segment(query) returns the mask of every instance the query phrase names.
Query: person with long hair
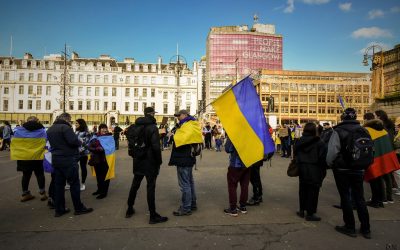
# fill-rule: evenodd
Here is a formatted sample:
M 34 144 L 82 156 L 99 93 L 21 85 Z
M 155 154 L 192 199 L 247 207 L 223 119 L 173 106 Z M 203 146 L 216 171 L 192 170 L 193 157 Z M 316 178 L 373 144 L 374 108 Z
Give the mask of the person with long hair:
M 80 118 L 75 121 L 75 133 L 80 141 L 82 142 L 82 144 L 79 148 L 80 157 L 79 158 L 79 163 L 81 170 L 81 183 L 80 190 L 82 191 L 86 190 L 85 183 L 87 176 L 87 166 L 89 151 L 87 148 L 87 145 L 91 137 L 91 135 L 89 132 L 88 127 L 85 121 L 85 120 Z

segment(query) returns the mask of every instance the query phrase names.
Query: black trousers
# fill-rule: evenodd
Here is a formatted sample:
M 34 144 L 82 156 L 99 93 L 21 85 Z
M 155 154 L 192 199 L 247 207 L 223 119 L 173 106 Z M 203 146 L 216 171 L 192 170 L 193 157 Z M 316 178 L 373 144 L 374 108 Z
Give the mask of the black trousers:
M 105 180 L 108 170 L 109 169 L 107 164 L 108 163 L 104 162 L 103 163 L 95 165 L 94 167 L 96 175 L 98 189 L 97 190 L 99 194 L 102 194 L 107 195 L 109 187 L 110 180 Z
M 133 207 L 135 203 L 137 192 L 140 187 L 142 181 L 144 177 L 146 177 L 147 185 L 147 198 L 148 208 L 151 216 L 155 215 L 156 211 L 155 200 L 155 192 L 156 182 L 157 176 L 143 176 L 145 175 L 134 174 L 134 176 L 130 190 L 128 199 L 128 203 L 127 201 L 129 207 Z
M 83 205 L 80 198 L 80 185 L 77 162 L 72 167 L 66 167 L 54 168 L 54 174 L 55 178 L 54 182 L 55 188 L 55 194 L 54 201 L 56 213 L 62 213 L 65 209 L 65 186 L 67 181 L 70 186 L 70 192 L 75 211 L 83 209 Z
M 119 137 L 117 138 L 118 137 L 114 137 L 115 145 L 115 149 L 118 150 L 119 148 Z
M 31 161 L 33 165 L 30 169 L 23 171 L 22 181 L 21 181 L 23 193 L 27 193 L 29 190 L 29 183 L 33 172 L 35 174 L 40 191 L 43 192 L 45 188 L 45 179 L 43 165 L 43 161 Z
M 253 190 L 253 197 L 251 197 L 255 200 L 257 200 L 261 198 L 263 194 L 262 181 L 261 183 L 260 172 L 260 166 L 253 166 L 251 167 L 250 168 L 250 183 L 252 184 Z
M 86 180 L 87 176 L 87 168 L 88 156 L 86 155 L 82 156 L 81 155 L 79 159 L 79 163 L 81 170 L 81 180 L 82 184 L 84 184 Z
M 384 196 L 383 181 L 381 176 L 370 181 L 371 193 L 372 193 L 371 202 L 375 203 L 379 203 L 383 202 Z
M 51 180 L 49 185 L 48 194 L 48 195 L 54 202 L 55 198 L 55 176 L 54 172 L 52 173 L 51 174 Z
M 359 220 L 360 220 L 361 226 L 360 230 L 366 232 L 370 230 L 369 215 L 365 201 L 364 197 L 363 182 L 363 175 L 362 173 L 343 171 L 333 170 L 333 172 L 337 188 L 340 195 L 343 215 L 343 219 L 346 227 L 351 229 L 355 229 L 355 221 L 352 206 L 351 198 L 353 198 L 356 206 Z
M 320 187 L 318 185 L 314 185 L 306 183 L 305 183 L 301 181 L 299 183 L 299 196 L 300 210 L 303 211 L 307 211 L 307 214 L 310 215 L 315 214 L 317 210 Z

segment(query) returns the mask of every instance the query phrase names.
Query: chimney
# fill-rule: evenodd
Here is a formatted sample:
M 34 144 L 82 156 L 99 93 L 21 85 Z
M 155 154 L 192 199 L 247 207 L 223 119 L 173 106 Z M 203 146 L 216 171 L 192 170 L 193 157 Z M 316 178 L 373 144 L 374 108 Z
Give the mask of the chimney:
M 33 58 L 32 54 L 31 54 L 27 52 L 24 54 L 24 59 L 33 59 Z

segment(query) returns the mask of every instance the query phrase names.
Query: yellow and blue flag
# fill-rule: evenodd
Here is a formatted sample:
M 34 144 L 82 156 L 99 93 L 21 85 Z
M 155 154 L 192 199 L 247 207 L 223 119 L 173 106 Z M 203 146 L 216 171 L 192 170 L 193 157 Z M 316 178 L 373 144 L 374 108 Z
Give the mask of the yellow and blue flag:
M 40 129 L 31 131 L 24 128 L 24 127 L 20 126 L 15 129 L 14 134 L 11 140 L 10 152 L 10 156 L 11 160 L 43 160 L 44 157 L 46 141 L 47 137 L 45 129 Z
M 203 143 L 203 139 L 200 125 L 198 121 L 194 120 L 190 120 L 182 124 L 182 126 L 178 129 L 177 130 L 174 136 L 174 140 L 176 147 L 180 147 L 180 146 L 189 144 L 198 143 Z
M 338 97 L 338 99 L 340 104 L 343 110 L 346 109 L 346 104 L 344 100 L 340 94 Z
M 108 166 L 108 171 L 106 175 L 105 180 L 107 180 L 111 179 L 115 177 L 115 159 L 116 161 L 115 152 L 115 144 L 114 137 L 111 135 L 104 135 L 106 136 L 101 136 L 97 137 L 95 136 L 91 139 L 97 139 L 104 150 L 106 159 Z M 95 172 L 93 168 L 92 167 L 92 172 L 95 177 Z
M 238 153 L 240 158 L 247 168 L 253 164 L 263 159 L 267 155 L 275 151 L 275 146 L 269 132 L 260 99 L 253 84 L 252 79 L 248 76 L 239 82 L 215 100 L 212 104 L 227 133 Z

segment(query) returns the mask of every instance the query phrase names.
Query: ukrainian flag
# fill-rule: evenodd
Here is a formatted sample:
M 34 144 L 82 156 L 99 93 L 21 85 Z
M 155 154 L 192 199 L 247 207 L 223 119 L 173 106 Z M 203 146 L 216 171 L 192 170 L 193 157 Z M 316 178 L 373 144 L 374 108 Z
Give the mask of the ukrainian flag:
M 14 135 L 11 140 L 10 155 L 11 160 L 43 160 L 45 151 L 46 140 L 47 136 L 44 128 L 32 131 L 28 130 L 21 126 L 16 128 L 14 132 Z
M 212 103 L 212 104 L 228 135 L 236 149 L 243 163 L 248 167 L 261 160 L 267 155 L 275 151 L 274 143 L 269 133 L 261 102 L 253 84 L 252 79 L 248 76 L 236 84 L 231 89 L 224 93 Z
M 174 136 L 174 140 L 176 147 L 180 147 L 180 146 L 189 144 L 198 143 L 203 143 L 203 139 L 200 125 L 198 121 L 190 120 L 182 124 L 182 126 L 178 129 L 177 130 Z
M 107 163 L 109 168 L 107 173 L 106 176 L 105 180 L 109 180 L 110 179 L 115 178 L 115 158 L 116 160 L 115 153 L 115 143 L 114 138 L 111 134 L 106 136 L 101 136 L 97 137 L 95 136 L 91 139 L 98 139 L 100 143 L 104 150 Z M 93 168 L 92 169 L 93 176 L 95 176 L 95 172 Z

